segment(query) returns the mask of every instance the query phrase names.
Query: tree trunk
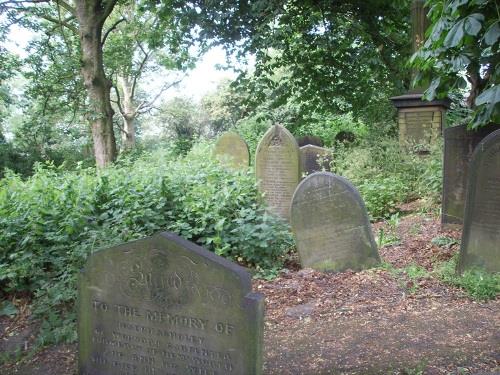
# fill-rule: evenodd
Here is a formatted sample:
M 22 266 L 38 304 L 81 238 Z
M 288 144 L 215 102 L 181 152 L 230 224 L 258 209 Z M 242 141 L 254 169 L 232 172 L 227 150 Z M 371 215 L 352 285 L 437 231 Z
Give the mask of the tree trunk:
M 115 1 L 111 0 L 106 1 L 96 0 L 76 0 L 76 14 L 79 25 L 79 33 L 82 55 L 81 72 L 89 100 L 88 117 L 91 126 L 95 157 L 97 166 L 102 167 L 107 166 L 115 160 L 117 155 L 116 142 L 113 130 L 113 124 L 112 120 L 114 112 L 111 106 L 110 97 L 111 82 L 105 75 L 103 63 L 103 54 L 101 41 L 103 24 L 113 8 Z
M 119 89 L 121 88 L 122 93 L 121 96 L 122 103 L 121 104 L 121 114 L 123 118 L 124 122 L 124 127 L 122 131 L 122 143 L 124 149 L 132 149 L 135 145 L 135 120 L 137 113 L 137 109 L 133 100 L 133 96 L 132 81 L 125 76 L 118 75 L 118 81 Z

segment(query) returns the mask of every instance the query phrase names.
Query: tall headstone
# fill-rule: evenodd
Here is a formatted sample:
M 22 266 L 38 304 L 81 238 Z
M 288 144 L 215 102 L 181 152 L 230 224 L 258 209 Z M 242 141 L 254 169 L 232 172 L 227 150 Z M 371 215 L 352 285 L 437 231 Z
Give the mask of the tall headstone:
M 308 145 L 300 147 L 301 176 L 308 175 L 312 174 L 312 173 L 325 170 L 326 171 L 330 171 L 331 154 L 331 150 L 325 148 L 312 145 Z
M 341 271 L 347 269 L 359 270 L 371 267 L 380 262 L 379 256 L 364 203 L 358 191 L 344 178 L 328 172 L 317 172 L 304 179 L 297 188 L 294 194 L 291 209 L 291 225 L 295 237 L 301 265 L 322 271 Z
M 471 268 L 479 267 L 491 272 L 500 272 L 500 130 L 496 130 L 481 141 L 474 152 L 470 165 L 466 198 L 464 222 L 458 268 L 459 273 Z
M 250 158 L 248 146 L 241 136 L 234 132 L 225 132 L 220 136 L 215 145 L 214 153 L 217 159 L 218 159 L 225 165 L 237 169 L 248 167 Z
M 465 125 L 461 125 L 445 129 L 443 133 L 444 141 L 443 176 L 442 211 L 441 223 L 444 229 L 453 229 L 462 225 L 463 221 L 468 171 L 469 171 L 469 164 L 474 150 L 482 139 L 495 130 L 500 129 L 500 125 L 491 125 L 480 128 L 476 131 L 468 130 Z
M 259 182 L 259 190 L 264 193 L 264 198 L 268 206 L 270 211 L 289 221 L 290 213 L 290 205 L 294 191 L 299 181 L 299 149 L 296 140 L 287 129 L 279 125 L 273 125 L 264 135 L 258 145 L 256 152 L 256 177 Z
M 417 144 L 425 146 L 429 146 L 435 142 L 441 134 L 442 129 L 445 128 L 445 117 L 446 111 L 449 106 L 449 100 L 440 100 L 426 101 L 422 99 L 422 94 L 426 87 L 415 87 L 414 89 L 403 95 L 390 98 L 398 112 L 399 142 L 402 147 L 405 147 Z M 426 0 L 413 0 L 411 8 L 412 32 L 412 40 L 413 52 L 415 52 L 424 44 L 425 33 L 428 23 L 424 6 Z M 414 70 L 413 75 L 417 74 Z
M 90 256 L 79 282 L 78 322 L 79 344 L 79 375 L 212 374 L 260 374 L 262 366 L 263 316 L 264 303 L 262 295 L 251 292 L 251 277 L 242 268 L 212 253 L 169 232 L 165 232 L 155 236 L 99 251 Z

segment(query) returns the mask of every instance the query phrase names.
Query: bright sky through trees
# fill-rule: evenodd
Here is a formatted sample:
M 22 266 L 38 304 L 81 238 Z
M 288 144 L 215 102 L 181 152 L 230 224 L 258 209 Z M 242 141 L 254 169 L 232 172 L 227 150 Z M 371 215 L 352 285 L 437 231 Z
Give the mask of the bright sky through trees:
M 232 79 L 236 78 L 236 73 L 231 70 L 220 70 L 215 67 L 219 65 L 224 65 L 226 60 L 224 51 L 222 47 L 214 47 L 205 54 L 196 65 L 196 68 L 190 71 L 181 83 L 176 87 L 172 88 L 163 94 L 163 99 L 168 99 L 177 96 L 184 96 L 199 101 L 203 95 L 214 90 L 219 82 L 224 79 Z M 25 50 L 30 40 L 37 36 L 30 31 L 12 24 L 8 40 L 5 44 L 9 50 L 23 58 L 27 55 Z M 146 77 L 148 91 L 153 92 L 160 89 L 164 82 L 164 78 L 159 75 L 152 77 Z

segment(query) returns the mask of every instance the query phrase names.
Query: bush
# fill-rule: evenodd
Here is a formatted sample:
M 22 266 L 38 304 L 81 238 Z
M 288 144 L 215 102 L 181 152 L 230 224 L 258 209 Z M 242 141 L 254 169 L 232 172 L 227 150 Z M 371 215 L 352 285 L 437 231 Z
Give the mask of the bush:
M 372 219 L 386 218 L 398 210 L 398 206 L 402 203 L 421 198 L 430 198 L 432 203 L 438 203 L 441 196 L 442 174 L 442 148 L 440 144 L 433 146 L 429 155 L 420 156 L 416 153 L 402 149 L 396 138 L 385 139 L 366 140 L 354 147 L 348 148 L 340 144 L 336 146 L 333 153 L 334 157 L 332 169 L 336 173 L 346 177 L 357 187 L 365 202 Z
M 319 115 L 313 116 L 309 119 L 307 119 L 307 123 L 299 127 L 296 135 L 300 136 L 311 135 L 316 136 L 321 138 L 325 147 L 332 147 L 335 143 L 335 137 L 342 132 L 352 133 L 356 140 L 360 140 L 366 136 L 368 132 L 367 126 L 360 120 L 355 120 L 351 112 L 346 114 L 321 116 Z
M 184 158 L 174 160 L 171 155 L 161 150 L 137 159 L 124 157 L 113 167 L 97 172 L 91 168 L 68 172 L 50 165 L 39 166 L 32 177 L 24 180 L 10 171 L 0 183 L 0 284 L 6 293 L 28 292 L 34 296 L 35 314 L 43 319 L 42 328 L 52 328 L 40 336 L 41 343 L 75 339 L 73 326 L 74 316 L 73 306 L 76 296 L 76 276 L 89 254 L 99 248 L 143 237 L 164 230 L 171 230 L 215 253 L 251 266 L 272 270 L 280 267 L 284 255 L 293 244 L 287 225 L 279 219 L 266 214 L 259 203 L 260 199 L 252 172 L 237 172 L 222 168 L 218 163 L 205 156 L 212 153 L 207 145 L 201 145 Z

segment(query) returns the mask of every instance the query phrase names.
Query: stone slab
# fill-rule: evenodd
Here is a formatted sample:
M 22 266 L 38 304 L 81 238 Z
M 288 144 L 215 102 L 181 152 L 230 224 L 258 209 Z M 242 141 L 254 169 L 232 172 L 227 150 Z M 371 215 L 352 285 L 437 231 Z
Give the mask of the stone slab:
M 380 259 L 365 206 L 363 201 L 357 190 L 344 178 L 328 172 L 316 172 L 303 180 L 297 188 L 294 194 L 291 207 L 291 223 L 300 259 L 301 265 L 322 271 L 342 271 L 348 269 L 359 270 L 372 267 L 379 263 Z
M 299 149 L 296 140 L 287 129 L 279 125 L 273 125 L 264 135 L 258 145 L 256 152 L 256 177 L 259 184 L 259 189 L 264 195 L 269 211 L 287 220 L 290 218 L 290 205 L 294 191 L 299 181 L 300 168 L 299 161 Z
M 248 146 L 242 137 L 238 134 L 234 132 L 224 132 L 218 139 L 215 145 L 214 152 L 215 157 L 224 165 L 237 169 L 247 168 L 249 165 L 250 158 Z
M 308 145 L 313 145 L 321 147 L 323 146 L 323 142 L 321 138 L 317 136 L 307 135 L 305 136 L 301 136 L 296 138 L 299 147 L 305 146 Z
M 466 197 L 464 223 L 458 267 L 460 273 L 468 269 L 478 267 L 490 272 L 500 272 L 500 130 L 496 130 L 481 141 L 475 150 L 470 164 Z
M 165 232 L 151 237 L 99 251 L 90 256 L 79 282 L 78 322 L 79 344 L 79 375 L 212 374 L 261 374 L 262 368 L 263 313 L 264 309 L 263 295 L 252 293 L 250 275 L 240 267 L 208 251 L 169 232 Z
M 331 150 L 313 145 L 305 145 L 300 148 L 301 176 L 308 175 L 312 174 L 312 173 L 325 170 L 326 171 L 330 171 L 330 162 L 332 161 L 331 154 L 332 156 Z
M 441 222 L 444 229 L 453 229 L 462 225 L 463 221 L 467 180 L 469 165 L 474 150 L 482 139 L 495 130 L 500 129 L 500 125 L 491 125 L 481 128 L 476 131 L 467 130 L 466 124 L 445 129 L 443 132 L 444 143 L 443 176 L 442 209 Z

